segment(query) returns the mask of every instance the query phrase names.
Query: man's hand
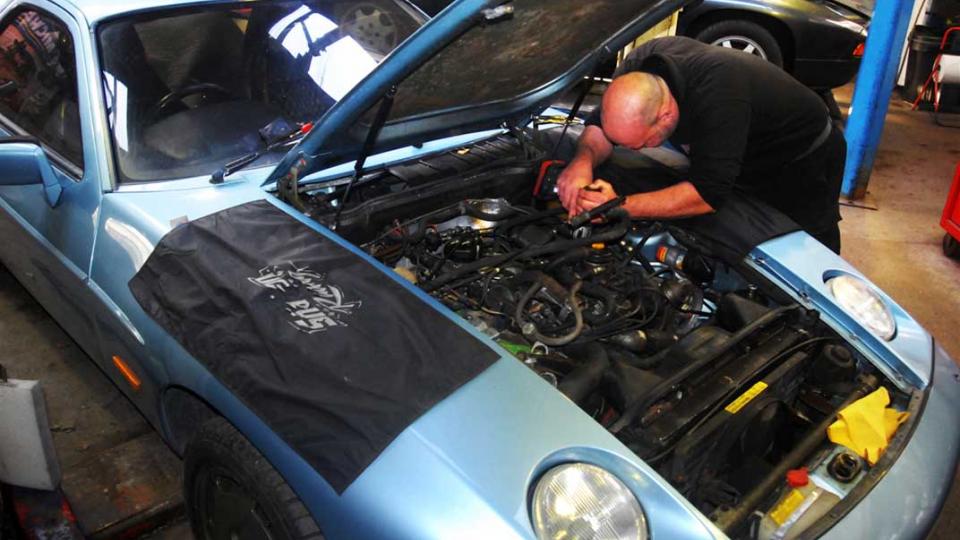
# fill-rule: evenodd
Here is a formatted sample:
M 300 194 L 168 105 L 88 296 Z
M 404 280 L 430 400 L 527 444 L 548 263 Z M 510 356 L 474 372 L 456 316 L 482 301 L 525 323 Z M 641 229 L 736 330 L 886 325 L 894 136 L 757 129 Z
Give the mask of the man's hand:
M 571 216 L 577 214 L 577 201 L 580 190 L 593 182 L 593 174 L 592 167 L 587 163 L 575 160 L 568 165 L 562 172 L 558 178 L 557 185 L 557 193 L 562 204 Z
M 609 201 L 619 196 L 608 182 L 598 179 L 578 191 L 576 214 L 588 211 Z
M 579 191 L 593 182 L 593 169 L 608 159 L 614 147 L 607 139 L 602 129 L 594 125 L 588 125 L 578 139 L 576 154 L 569 164 L 561 174 L 557 182 L 557 190 L 560 200 L 564 207 L 572 216 L 578 213 L 578 203 Z

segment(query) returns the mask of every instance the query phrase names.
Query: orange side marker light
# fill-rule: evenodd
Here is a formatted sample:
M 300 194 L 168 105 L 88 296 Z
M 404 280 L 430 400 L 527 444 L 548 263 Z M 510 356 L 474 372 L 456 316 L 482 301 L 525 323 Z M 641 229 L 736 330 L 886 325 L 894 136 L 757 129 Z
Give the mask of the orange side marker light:
M 139 391 L 142 383 L 140 379 L 125 361 L 118 356 L 114 355 L 112 359 L 114 365 L 120 372 L 134 390 Z

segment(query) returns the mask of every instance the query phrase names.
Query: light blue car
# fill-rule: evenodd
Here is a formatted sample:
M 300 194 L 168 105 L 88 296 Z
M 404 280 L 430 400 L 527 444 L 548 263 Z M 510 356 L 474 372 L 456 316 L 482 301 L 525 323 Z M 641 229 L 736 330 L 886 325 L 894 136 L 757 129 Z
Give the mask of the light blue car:
M 685 3 L 671 0 L 459 0 L 430 22 L 407 2 L 391 0 L 254 0 L 242 2 L 163 0 L 13 0 L 0 13 L 0 256 L 3 262 L 121 389 L 185 461 L 185 498 L 196 538 L 796 538 L 921 538 L 933 525 L 949 488 L 960 451 L 960 371 L 923 328 L 851 266 L 785 220 L 768 217 L 762 230 L 719 220 L 714 228 L 629 221 L 617 207 L 567 223 L 552 199 L 550 163 L 567 132 L 549 104 L 637 35 Z M 826 438 L 837 411 L 866 394 L 887 391 L 890 407 L 909 413 L 874 464 Z

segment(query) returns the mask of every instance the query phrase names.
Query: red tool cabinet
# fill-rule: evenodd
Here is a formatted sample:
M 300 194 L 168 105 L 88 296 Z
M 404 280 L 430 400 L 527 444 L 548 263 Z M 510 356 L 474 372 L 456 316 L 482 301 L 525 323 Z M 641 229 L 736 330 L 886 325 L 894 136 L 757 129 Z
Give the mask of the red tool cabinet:
M 956 171 L 947 200 L 945 204 L 941 220 L 941 227 L 946 231 L 942 243 L 943 251 L 945 255 L 956 258 L 960 258 L 960 163 L 958 163 Z

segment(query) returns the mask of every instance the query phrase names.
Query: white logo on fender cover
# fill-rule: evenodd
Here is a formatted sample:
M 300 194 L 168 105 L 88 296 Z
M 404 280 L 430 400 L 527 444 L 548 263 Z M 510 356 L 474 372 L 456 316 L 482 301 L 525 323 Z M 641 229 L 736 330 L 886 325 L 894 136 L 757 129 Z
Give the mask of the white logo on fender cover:
M 325 275 L 311 270 L 307 267 L 299 268 L 292 262 L 288 262 L 284 265 L 270 265 L 260 270 L 257 277 L 247 278 L 251 283 L 264 288 L 284 293 L 285 308 L 291 317 L 290 324 L 300 331 L 310 334 L 322 332 L 334 327 L 348 327 L 346 320 L 361 305 L 361 301 L 345 301 L 343 291 L 338 287 L 326 282 Z

